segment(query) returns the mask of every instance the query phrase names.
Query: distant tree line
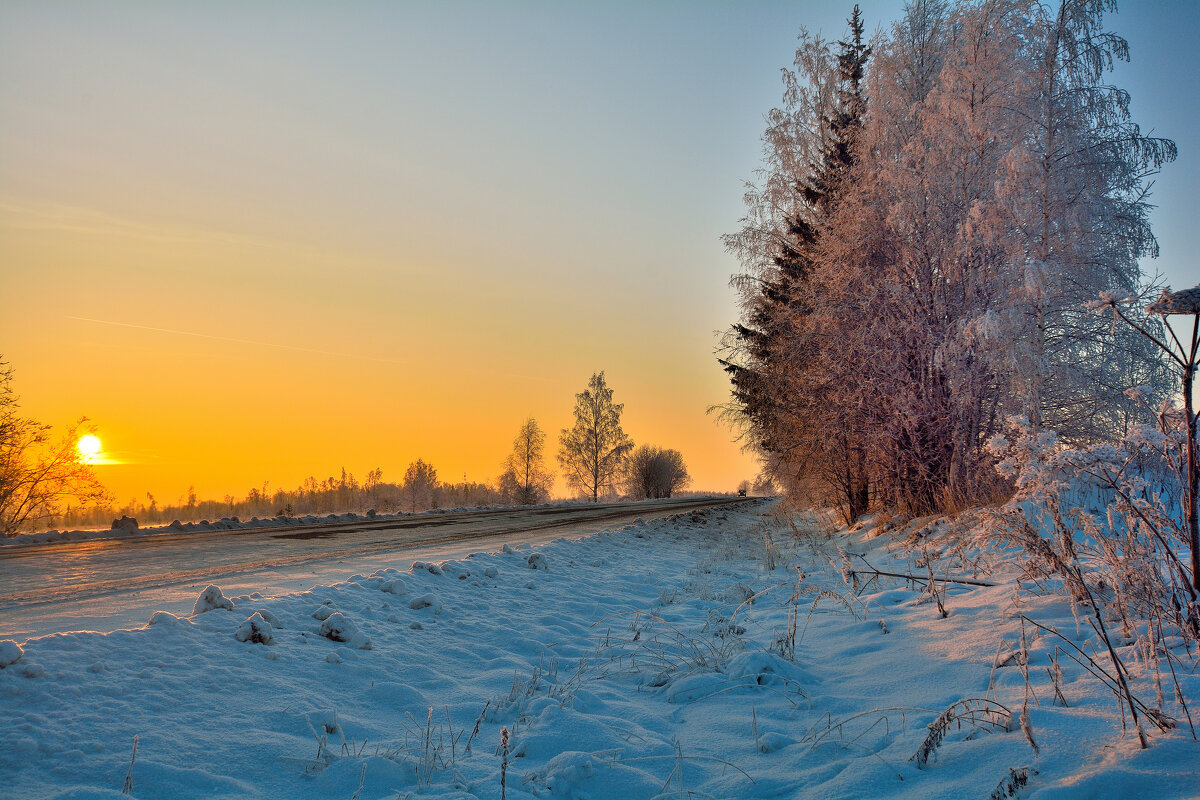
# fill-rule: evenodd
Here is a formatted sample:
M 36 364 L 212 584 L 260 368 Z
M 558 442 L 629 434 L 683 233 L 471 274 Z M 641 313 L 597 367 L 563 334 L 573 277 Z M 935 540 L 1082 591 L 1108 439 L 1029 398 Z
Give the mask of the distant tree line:
M 126 515 L 145 525 L 229 518 L 297 517 L 374 510 L 378 513 L 417 512 L 433 509 L 540 504 L 550 500 L 555 476 L 546 463 L 546 435 L 533 417 L 522 423 L 495 483 L 441 480 L 434 465 L 420 458 L 410 463 L 399 482 L 386 482 L 381 468 L 370 469 L 362 479 L 342 467 L 340 474 L 320 479 L 311 475 L 294 489 L 272 489 L 267 482 L 249 489 L 244 496 L 225 495 L 222 499 L 199 499 L 193 486 L 173 503 L 162 504 L 152 493 L 117 505 L 103 492 L 90 466 L 82 462 L 75 446 L 77 430 L 68 431 L 65 443 L 45 456 L 50 461 L 31 460 L 28 445 L 48 443 L 48 429 L 26 421 L 15 424 L 15 402 L 7 388 L 11 371 L 0 370 L 0 412 L 0 444 L 9 443 L 0 452 L 9 459 L 0 464 L 0 490 L 14 494 L 14 476 L 28 475 L 38 465 L 54 480 L 32 481 L 42 498 L 19 518 L 0 500 L 0 509 L 12 519 L 4 534 L 50 527 L 71 528 L 106 526 L 115 519 Z M 570 489 L 586 500 L 668 498 L 691 483 L 681 452 L 642 444 L 637 449 L 619 425 L 623 404 L 616 404 L 602 372 L 593 375 L 586 390 L 576 396 L 575 424 L 560 434 L 558 460 Z M 12 467 L 24 463 L 23 472 Z M 48 463 L 58 471 L 45 471 Z

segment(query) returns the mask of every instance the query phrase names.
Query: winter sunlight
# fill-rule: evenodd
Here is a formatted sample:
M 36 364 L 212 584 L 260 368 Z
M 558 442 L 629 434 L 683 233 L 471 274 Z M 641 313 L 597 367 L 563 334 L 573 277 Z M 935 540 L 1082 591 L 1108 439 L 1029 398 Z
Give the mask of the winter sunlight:
M 288 800 L 823 799 L 1194 800 L 1200 796 L 1200 226 L 1194 222 L 1200 161 L 1200 6 L 1127 0 L 610 0 L 603 2 L 176 3 L 7 1 L 0 3 L 0 585 L 0 799 Z

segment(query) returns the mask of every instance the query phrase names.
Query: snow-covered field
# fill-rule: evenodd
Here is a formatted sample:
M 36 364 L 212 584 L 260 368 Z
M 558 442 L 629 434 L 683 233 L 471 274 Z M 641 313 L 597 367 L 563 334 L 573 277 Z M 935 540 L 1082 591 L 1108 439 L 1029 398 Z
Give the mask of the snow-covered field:
M 913 574 L 915 558 L 936 550 L 941 528 L 931 530 L 920 552 L 907 553 L 878 527 L 838 533 L 819 516 L 789 518 L 768 502 L 656 520 L 574 541 L 562 540 L 433 564 L 408 562 L 342 583 L 278 597 L 208 595 L 189 619 L 160 612 L 139 630 L 54 635 L 0 648 L 0 705 L 5 723 L 0 796 L 17 798 L 119 797 L 127 783 L 138 798 L 487 798 L 814 797 L 987 798 L 1027 774 L 1020 798 L 1195 797 L 1200 793 L 1200 751 L 1168 689 L 1164 710 L 1182 720 L 1174 731 L 1153 734 L 1145 751 L 1122 726 L 1122 712 L 1109 690 L 1069 659 L 1060 657 L 1062 706 L 1053 687 L 1054 640 L 1027 628 L 1024 659 L 1017 610 L 1080 642 L 1084 637 L 1064 599 L 1021 595 L 1003 570 L 974 577 L 997 586 L 944 584 L 947 617 L 917 583 L 878 577 L 853 590 L 848 565 Z M 935 574 L 972 578 L 968 563 L 935 562 Z M 1154 678 L 1134 668 L 1135 691 L 1154 699 Z M 951 707 L 960 714 L 933 738 L 928 727 Z M 1187 696 L 1200 698 L 1200 676 L 1181 675 Z

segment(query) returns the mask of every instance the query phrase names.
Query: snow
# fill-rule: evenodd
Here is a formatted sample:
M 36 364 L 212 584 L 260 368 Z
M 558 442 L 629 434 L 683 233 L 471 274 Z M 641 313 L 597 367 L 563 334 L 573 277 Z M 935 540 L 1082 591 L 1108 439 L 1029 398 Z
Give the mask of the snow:
M 144 628 L 0 641 L 0 707 L 5 708 L 6 736 L 0 782 L 8 796 L 26 798 L 118 797 L 129 769 L 133 737 L 140 737 L 131 777 L 134 798 L 500 798 L 502 768 L 507 798 L 719 797 L 731 800 L 772 797 L 987 797 L 1019 774 L 1029 776 L 1020 798 L 1194 797 L 1200 774 L 1200 750 L 1184 722 L 1139 749 L 1109 691 L 1074 663 L 1061 659 L 1063 705 L 1055 703 L 1049 670 L 1055 642 L 1029 635 L 1026 671 L 1014 655 L 1021 635 L 1018 612 L 1040 620 L 1081 643 L 1085 637 L 1062 597 L 1021 594 L 1001 561 L 982 579 L 996 586 L 947 586 L 945 618 L 915 582 L 861 576 L 857 594 L 843 581 L 844 555 L 861 555 L 878 569 L 913 574 L 917 555 L 900 546 L 914 531 L 889 531 L 875 521 L 829 537 L 827 521 L 798 519 L 800 539 L 771 504 L 749 503 L 737 509 L 683 515 L 589 536 L 435 562 L 399 563 L 335 584 L 272 597 L 213 594 L 229 603 L 185 619 L 161 611 Z M 961 701 L 996 710 L 997 724 L 951 723 L 922 767 L 913 760 L 939 716 Z M 1134 690 L 1153 699 L 1153 678 L 1131 667 Z M 940 561 L 934 572 L 970 577 L 963 564 Z M 922 540 L 935 559 L 940 526 L 929 526 Z M 1200 676 L 1181 675 L 1188 697 L 1200 697 Z M 1164 711 L 1183 720 L 1168 688 Z M 537 554 L 553 569 L 529 569 Z M 1020 729 L 1026 718 L 1038 752 Z M 501 749 L 501 729 L 510 733 L 507 755 Z
M 267 620 L 261 612 L 255 612 L 241 625 L 235 633 L 235 638 L 239 641 L 269 645 L 274 643 L 274 629 L 272 623 Z
M 194 605 L 193 611 L 193 615 L 198 615 L 218 608 L 232 610 L 234 607 L 233 603 L 223 595 L 221 589 L 215 585 L 210 584 L 204 589 Z
M 6 668 L 15 664 L 22 658 L 23 650 L 14 640 L 4 640 L 0 642 L 0 668 Z

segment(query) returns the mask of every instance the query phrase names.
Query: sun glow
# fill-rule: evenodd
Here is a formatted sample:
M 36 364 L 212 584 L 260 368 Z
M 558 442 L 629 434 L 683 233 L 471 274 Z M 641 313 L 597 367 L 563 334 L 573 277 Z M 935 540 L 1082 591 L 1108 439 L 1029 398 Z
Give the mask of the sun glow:
M 88 434 L 79 439 L 77 446 L 82 458 L 85 463 L 94 463 L 101 452 L 102 448 L 101 440 L 95 435 Z

